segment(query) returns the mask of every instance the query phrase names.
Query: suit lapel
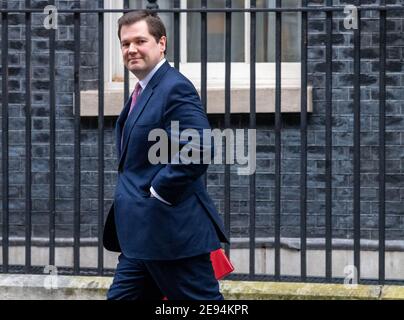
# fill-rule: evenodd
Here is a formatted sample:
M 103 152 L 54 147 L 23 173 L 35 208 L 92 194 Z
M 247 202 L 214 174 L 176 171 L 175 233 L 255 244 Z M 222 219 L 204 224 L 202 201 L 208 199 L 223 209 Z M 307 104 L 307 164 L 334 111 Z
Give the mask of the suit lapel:
M 122 132 L 123 138 L 122 148 L 119 159 L 119 163 L 118 168 L 120 168 L 124 158 L 128 143 L 129 137 L 134 125 L 135 124 L 153 93 L 155 88 L 159 82 L 161 77 L 171 68 L 167 60 L 157 71 L 152 78 L 148 84 L 145 89 L 140 95 L 136 104 L 133 110 L 127 119 Z M 125 114 L 127 115 L 128 109 Z M 118 136 L 121 138 L 121 135 Z M 120 143 L 120 140 L 117 142 Z M 120 149 L 120 146 L 117 147 Z
M 141 113 L 145 107 L 153 92 L 153 88 L 152 90 L 151 87 L 147 86 L 144 92 L 142 92 L 140 96 L 138 101 L 134 107 L 133 110 L 125 122 L 122 134 L 123 136 L 122 146 L 122 150 L 119 163 L 123 160 L 124 156 L 127 146 L 129 137 L 134 125 Z

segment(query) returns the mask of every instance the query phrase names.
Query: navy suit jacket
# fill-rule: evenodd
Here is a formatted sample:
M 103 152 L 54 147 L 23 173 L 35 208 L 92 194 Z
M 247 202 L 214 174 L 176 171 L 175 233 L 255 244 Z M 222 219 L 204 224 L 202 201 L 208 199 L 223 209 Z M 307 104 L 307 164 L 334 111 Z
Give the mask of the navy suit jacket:
M 202 129 L 210 129 L 209 123 L 196 90 L 190 81 L 175 69 L 165 62 L 154 75 L 139 97 L 133 110 L 127 119 L 131 98 L 127 102 L 117 121 L 116 128 L 116 143 L 119 162 L 117 183 L 113 204 L 110 209 L 104 230 L 103 244 L 107 250 L 123 252 L 129 258 L 152 260 L 173 260 L 211 252 L 221 247 L 219 242 L 228 242 L 220 217 L 204 187 L 202 175 L 207 170 L 208 164 L 151 164 L 148 159 L 149 148 L 156 142 L 148 140 L 148 133 L 155 128 L 164 129 L 170 139 L 173 120 L 179 122 L 179 131 L 192 128 L 198 131 L 202 138 Z M 173 205 L 169 205 L 149 195 L 151 185 L 160 197 Z M 179 141 L 180 149 L 185 143 Z

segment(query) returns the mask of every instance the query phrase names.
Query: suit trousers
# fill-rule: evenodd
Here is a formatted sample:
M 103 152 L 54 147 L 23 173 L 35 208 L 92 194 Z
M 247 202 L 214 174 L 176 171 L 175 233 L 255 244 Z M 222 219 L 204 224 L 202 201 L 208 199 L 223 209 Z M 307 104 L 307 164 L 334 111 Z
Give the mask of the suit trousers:
M 219 290 L 219 284 L 215 277 L 209 253 L 201 255 L 175 260 L 144 260 L 129 258 L 122 254 L 120 255 L 113 282 L 107 294 L 107 300 L 161 300 L 166 297 L 170 300 L 223 300 L 223 297 Z

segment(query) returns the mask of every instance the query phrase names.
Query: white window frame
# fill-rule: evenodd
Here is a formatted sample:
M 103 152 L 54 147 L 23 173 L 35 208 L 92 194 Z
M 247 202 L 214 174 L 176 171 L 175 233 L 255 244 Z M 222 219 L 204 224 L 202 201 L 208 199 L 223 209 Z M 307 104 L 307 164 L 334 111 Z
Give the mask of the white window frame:
M 123 79 L 123 64 L 117 34 L 117 20 L 123 13 L 109 13 L 105 15 L 104 32 L 105 38 L 104 45 L 105 61 L 104 59 L 105 81 L 105 88 L 108 90 L 123 90 L 123 80 L 119 81 L 113 81 L 113 71 L 118 65 L 122 65 L 122 77 L 120 74 L 118 79 Z M 249 88 L 250 82 L 250 56 L 249 52 L 250 48 L 250 13 L 245 13 L 245 62 L 231 63 L 231 84 L 232 88 Z M 182 62 L 187 60 L 187 24 L 186 13 L 181 13 L 180 18 L 181 32 L 180 71 L 192 81 L 196 88 L 200 88 L 200 79 L 201 63 L 194 63 Z M 275 87 L 276 63 L 256 63 L 256 84 L 257 88 L 271 88 Z M 284 62 L 282 65 L 281 79 L 283 88 L 300 86 L 301 62 L 296 63 Z M 207 83 L 208 89 L 217 89 L 224 88 L 225 74 L 225 63 L 216 63 L 208 62 L 207 67 L 208 79 Z M 123 9 L 123 0 L 104 0 L 104 7 L 108 9 Z M 130 88 L 133 88 L 137 80 L 134 75 L 130 73 Z M 181 0 L 181 8 L 186 8 L 186 0 Z M 250 7 L 250 0 L 245 0 L 245 7 Z

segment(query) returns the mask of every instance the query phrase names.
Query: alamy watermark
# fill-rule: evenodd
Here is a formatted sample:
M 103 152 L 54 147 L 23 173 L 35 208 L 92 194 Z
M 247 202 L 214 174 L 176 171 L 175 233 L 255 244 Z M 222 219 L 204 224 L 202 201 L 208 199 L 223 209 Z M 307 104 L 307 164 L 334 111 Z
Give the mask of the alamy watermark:
M 344 13 L 346 16 L 344 19 L 344 28 L 348 30 L 353 29 L 358 29 L 358 25 L 359 21 L 358 16 L 358 8 L 354 5 L 346 5 L 344 8 Z M 56 6 L 52 5 L 49 5 L 44 8 L 44 12 L 47 16 L 45 17 L 43 25 L 47 29 L 57 29 L 58 25 L 58 11 Z
M 202 129 L 202 136 L 199 131 L 195 129 L 185 129 L 180 131 L 180 126 L 178 121 L 172 121 L 170 129 L 170 138 L 164 129 L 157 128 L 150 131 L 147 140 L 157 142 L 151 146 L 148 152 L 148 160 L 152 164 L 235 164 L 235 163 L 243 167 L 237 169 L 238 175 L 252 175 L 256 169 L 256 129 L 236 129 L 235 132 L 231 129 L 226 129 L 222 131 L 218 129 Z M 223 156 L 223 137 L 225 140 L 225 156 Z M 245 144 L 245 136 L 247 132 L 247 146 Z M 247 154 L 244 153 L 247 147 Z
M 58 21 L 58 11 L 55 5 L 49 5 L 44 8 L 44 14 L 46 14 L 47 15 L 44 20 L 44 27 L 49 30 L 50 29 L 57 29 Z
M 358 16 L 358 8 L 354 5 L 348 5 L 344 7 L 344 12 L 347 16 L 344 19 L 344 28 L 348 30 L 353 29 L 358 29 L 358 25 L 359 21 Z
M 58 271 L 56 266 L 52 265 L 47 265 L 46 267 L 45 265 L 43 272 L 44 274 L 48 274 L 49 275 L 45 277 L 44 282 L 43 284 L 45 289 L 50 290 L 54 289 L 58 289 Z
M 344 286 L 345 286 L 349 289 L 353 288 L 357 288 L 358 284 L 358 271 L 355 265 L 347 265 L 346 267 L 345 265 L 344 272 L 345 277 L 344 280 Z

